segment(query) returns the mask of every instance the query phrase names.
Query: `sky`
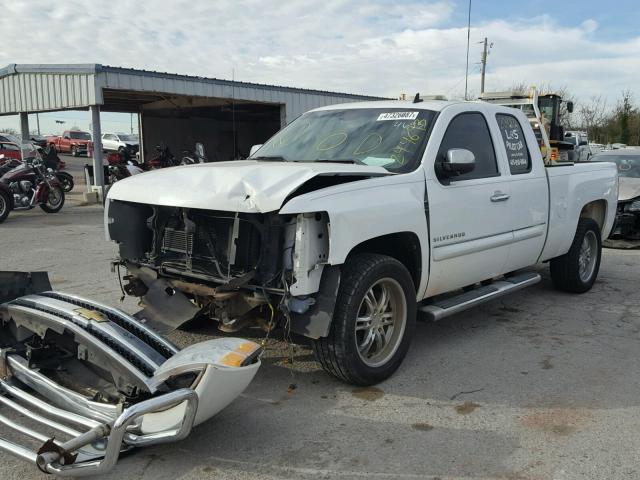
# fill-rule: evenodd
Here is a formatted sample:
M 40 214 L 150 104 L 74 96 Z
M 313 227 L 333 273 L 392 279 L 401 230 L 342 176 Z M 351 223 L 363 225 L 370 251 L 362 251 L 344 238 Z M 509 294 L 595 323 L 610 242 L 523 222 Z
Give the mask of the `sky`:
M 443 94 L 449 97 L 464 97 L 468 0 L 170 0 L 144 1 L 118 0 L 12 0 L 4 3 L 0 20 L 3 41 L 0 50 L 0 66 L 12 63 L 93 63 L 220 78 L 343 92 L 396 97 L 402 93 Z M 636 0 L 554 0 L 472 0 L 468 87 L 471 95 L 479 93 L 479 62 L 484 36 L 493 44 L 487 62 L 486 90 L 504 90 L 517 83 L 566 87 L 580 102 L 600 94 L 613 106 L 622 89 L 630 89 L 640 96 L 640 3 Z M 66 126 L 89 127 L 89 112 L 66 112 L 40 115 L 41 133 L 56 133 Z M 130 131 L 129 114 L 103 114 L 103 131 Z M 0 117 L 0 128 L 19 128 L 16 117 Z

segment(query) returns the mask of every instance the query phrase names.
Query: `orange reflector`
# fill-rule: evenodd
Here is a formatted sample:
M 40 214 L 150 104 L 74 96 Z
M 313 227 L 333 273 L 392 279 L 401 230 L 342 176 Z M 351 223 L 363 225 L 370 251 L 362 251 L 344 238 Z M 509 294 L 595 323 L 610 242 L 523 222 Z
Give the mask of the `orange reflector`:
M 240 367 L 246 358 L 246 355 L 244 355 L 234 352 L 228 352 L 219 362 L 224 365 L 234 367 Z

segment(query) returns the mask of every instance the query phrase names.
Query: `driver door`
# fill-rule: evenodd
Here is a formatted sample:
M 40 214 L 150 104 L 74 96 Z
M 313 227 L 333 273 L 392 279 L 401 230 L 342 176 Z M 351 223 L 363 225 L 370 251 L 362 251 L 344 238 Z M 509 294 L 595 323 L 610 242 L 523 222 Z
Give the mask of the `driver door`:
M 427 156 L 433 164 L 426 166 L 430 240 L 431 265 L 426 295 L 430 296 L 460 288 L 502 274 L 508 258 L 513 237 L 511 222 L 510 200 L 511 193 L 509 180 L 501 155 L 497 155 L 495 146 L 500 145 L 495 129 L 489 128 L 491 120 L 481 105 L 477 105 L 476 111 L 469 112 L 468 104 L 446 108 L 437 120 L 447 126 L 444 132 L 440 131 L 440 138 L 432 137 L 431 147 L 438 152 L 429 152 Z M 453 177 L 445 177 L 436 173 L 435 163 L 446 157 L 448 149 L 459 148 L 471 151 L 475 158 L 475 167 L 471 172 Z

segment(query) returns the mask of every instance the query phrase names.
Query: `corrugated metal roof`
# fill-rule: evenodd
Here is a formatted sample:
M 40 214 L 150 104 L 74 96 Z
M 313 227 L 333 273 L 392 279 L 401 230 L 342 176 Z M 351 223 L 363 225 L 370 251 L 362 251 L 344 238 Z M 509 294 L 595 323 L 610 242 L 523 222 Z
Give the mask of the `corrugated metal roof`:
M 233 98 L 241 100 L 285 105 L 287 121 L 312 108 L 343 102 L 363 100 L 377 100 L 383 98 L 370 96 L 228 80 L 93 64 L 12 64 L 0 69 L 0 115 L 6 114 L 79 108 L 85 108 L 91 105 L 104 103 L 103 89 L 113 89 L 134 92 L 154 92 L 167 94 L 219 98 Z

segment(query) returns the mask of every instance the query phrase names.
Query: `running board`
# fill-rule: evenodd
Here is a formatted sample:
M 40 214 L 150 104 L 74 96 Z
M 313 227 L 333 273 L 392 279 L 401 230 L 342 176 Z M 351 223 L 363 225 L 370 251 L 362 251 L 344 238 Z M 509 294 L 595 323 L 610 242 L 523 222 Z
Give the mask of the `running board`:
M 537 273 L 533 272 L 521 272 L 494 282 L 489 285 L 479 287 L 469 291 L 419 307 L 419 310 L 425 314 L 430 320 L 439 320 L 455 314 L 475 306 L 537 283 L 541 280 L 541 276 Z

